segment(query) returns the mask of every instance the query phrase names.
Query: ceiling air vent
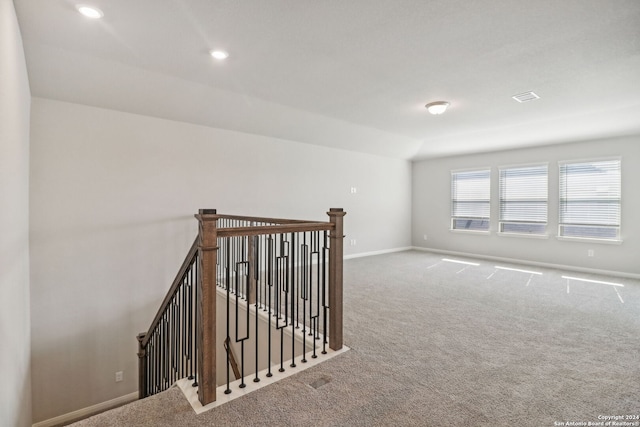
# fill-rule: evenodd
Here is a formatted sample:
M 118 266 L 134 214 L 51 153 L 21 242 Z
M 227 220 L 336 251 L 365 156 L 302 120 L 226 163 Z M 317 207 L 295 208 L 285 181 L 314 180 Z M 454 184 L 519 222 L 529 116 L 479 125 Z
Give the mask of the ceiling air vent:
M 512 98 L 521 103 L 528 102 L 540 98 L 538 95 L 533 92 L 529 91 L 531 92 L 526 92 L 522 93 L 512 96 Z

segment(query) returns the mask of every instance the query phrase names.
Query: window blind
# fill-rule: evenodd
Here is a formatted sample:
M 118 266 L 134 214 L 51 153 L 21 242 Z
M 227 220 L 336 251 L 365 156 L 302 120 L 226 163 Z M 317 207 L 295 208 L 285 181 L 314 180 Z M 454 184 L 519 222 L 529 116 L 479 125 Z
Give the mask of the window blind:
M 501 232 L 530 234 L 545 234 L 546 230 L 548 205 L 547 201 L 548 191 L 548 170 L 547 165 L 539 165 L 523 167 L 503 168 L 499 169 L 499 192 L 500 196 L 499 205 L 499 224 Z
M 620 236 L 621 188 L 621 160 L 607 160 L 603 161 L 564 163 L 560 164 L 560 179 L 559 236 L 619 240 Z
M 478 170 L 476 171 L 452 172 L 451 177 L 451 197 L 452 209 L 451 228 L 456 229 L 484 231 L 489 230 L 490 208 L 490 170 Z

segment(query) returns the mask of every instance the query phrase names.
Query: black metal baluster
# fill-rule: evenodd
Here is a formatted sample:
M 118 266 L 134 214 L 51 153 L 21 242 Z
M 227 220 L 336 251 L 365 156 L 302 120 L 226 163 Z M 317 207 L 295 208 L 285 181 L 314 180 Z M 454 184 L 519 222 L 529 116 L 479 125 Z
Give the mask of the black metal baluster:
M 241 383 L 239 386 L 240 388 L 244 388 L 246 387 L 246 383 L 244 382 L 245 374 L 245 359 L 244 361 L 245 340 L 241 340 L 240 342 L 241 346 Z
M 165 332 L 167 341 L 166 356 L 166 377 L 165 390 L 171 385 L 172 373 L 172 359 L 173 346 L 172 337 L 172 315 L 173 305 L 171 301 L 167 307 L 166 316 L 166 327 Z
M 306 308 L 307 304 L 306 303 L 309 297 L 308 294 L 308 280 L 307 276 L 308 260 L 307 255 L 308 251 L 307 240 L 307 233 L 303 233 L 303 242 L 301 248 L 301 276 L 302 280 L 301 287 L 301 292 L 298 299 L 302 299 L 303 303 L 302 302 L 303 310 L 302 317 L 303 321 L 302 334 L 303 341 L 302 345 L 303 347 L 302 360 L 303 364 L 307 362 L 306 355 Z
M 241 245 L 240 241 L 241 237 L 235 237 L 234 240 L 236 244 L 235 247 L 234 261 L 234 265 L 237 265 L 238 261 L 242 259 L 240 255 Z M 241 298 L 242 296 L 239 286 L 239 284 L 238 280 L 234 280 L 235 292 L 235 294 L 237 298 Z M 234 273 L 237 279 L 237 268 Z
M 186 317 L 187 313 L 187 302 L 186 297 L 187 295 L 186 280 L 184 277 L 183 280 L 180 292 L 181 294 L 181 303 L 182 307 L 181 314 L 181 377 L 187 377 L 187 361 L 186 357 L 187 345 L 187 340 L 186 336 L 187 332 L 186 328 L 187 326 L 187 321 Z
M 161 391 L 164 383 L 164 356 L 165 346 L 164 325 L 164 317 L 160 320 L 159 327 L 159 340 L 160 344 L 159 353 L 159 373 L 158 390 Z
M 267 271 L 268 265 L 268 246 L 269 236 L 265 234 L 262 238 L 262 243 L 263 247 L 262 252 L 263 256 L 261 274 L 263 278 L 262 282 L 263 286 L 262 299 L 261 304 L 263 311 L 267 311 L 267 303 L 268 281 L 268 275 Z
M 249 237 L 255 240 L 253 245 L 254 253 L 254 257 L 253 255 L 254 265 L 249 267 L 251 268 L 254 280 L 250 282 L 255 288 L 255 330 L 255 336 L 254 340 L 255 344 L 255 376 L 253 380 L 255 382 L 259 382 L 260 380 L 258 373 L 259 371 L 258 367 L 259 357 L 259 313 L 260 287 L 259 278 L 260 252 L 261 236 Z
M 236 289 L 240 289 L 246 302 L 246 307 L 245 330 L 243 336 L 240 338 L 239 326 L 240 297 L 236 296 L 235 312 L 236 322 L 235 341 L 240 342 L 241 348 L 241 381 L 240 388 L 247 387 L 244 381 L 245 375 L 245 358 L 244 356 L 245 342 L 250 336 L 250 305 L 248 296 L 249 290 L 251 269 L 248 260 L 247 251 L 249 246 L 245 243 L 245 239 L 243 236 L 241 246 L 242 252 L 241 260 L 237 262 L 235 267 L 236 279 Z M 239 282 L 244 282 L 243 285 Z M 248 239 L 251 237 L 245 237 Z
M 327 231 L 324 231 L 324 241 L 322 259 L 322 295 L 323 317 L 323 347 L 322 354 L 327 354 L 326 348 L 327 340 L 327 312 L 326 289 L 326 285 L 327 265 L 326 261 L 327 253 L 327 235 L 328 235 Z
M 162 343 L 161 328 L 161 324 L 159 323 L 156 329 L 156 344 L 155 367 L 155 393 L 159 392 L 161 387 L 162 379 L 162 364 L 161 366 L 162 358 Z
M 292 322 L 295 316 L 295 323 L 296 329 L 300 329 L 300 321 L 299 316 L 300 312 L 299 307 L 299 301 L 300 289 L 302 285 L 300 280 L 302 272 L 300 261 L 295 259 L 295 256 L 292 261 L 293 263 L 293 267 L 292 276 L 294 279 L 295 286 L 294 286 L 298 293 L 298 298 L 295 297 L 295 291 L 293 296 L 291 297 L 295 299 L 295 311 L 292 303 Z M 293 247 L 295 248 L 295 242 L 292 242 Z M 294 235 L 292 232 L 292 241 Z M 301 234 L 304 236 L 304 233 Z M 303 320 L 304 323 L 304 317 Z
M 173 355 L 173 362 L 172 362 L 174 373 L 174 379 L 173 383 L 179 379 L 179 360 L 178 356 L 179 350 L 179 335 L 178 331 L 179 325 L 178 321 L 179 319 L 178 315 L 179 311 L 179 305 L 175 302 L 174 302 L 173 323 L 173 327 L 171 340 L 173 343 L 174 348 Z M 174 301 L 177 299 L 177 294 L 174 298 Z
M 162 380 L 162 349 L 163 339 L 161 331 L 162 327 L 162 323 L 159 323 L 156 329 L 157 333 L 156 334 L 156 343 L 157 348 L 156 361 L 156 376 L 155 389 L 156 393 L 161 390 Z
M 183 309 L 182 300 L 182 284 L 178 289 L 175 297 L 176 301 L 176 336 L 173 338 L 176 342 L 176 380 L 179 380 L 183 378 L 182 374 L 183 372 L 182 365 L 183 361 L 182 354 L 182 307 Z
M 158 331 L 159 324 L 154 331 L 154 371 L 153 392 L 154 394 L 158 392 L 158 389 L 160 381 L 160 350 L 159 346 L 160 344 L 159 329 Z
M 227 273 L 225 278 L 226 298 L 226 342 L 229 342 L 229 347 L 226 354 L 226 387 L 225 394 L 229 394 L 233 391 L 230 388 L 230 367 L 231 363 L 230 358 L 231 347 L 230 338 L 230 293 L 231 287 L 230 280 L 230 265 L 231 259 L 230 255 L 231 247 L 230 237 L 224 238 L 225 246 L 224 251 L 226 254 L 226 262 L 225 269 Z
M 313 233 L 314 240 L 312 252 L 315 257 L 315 264 L 311 258 L 311 266 L 315 265 L 315 270 L 311 269 L 310 274 L 310 296 L 311 300 L 309 305 L 310 309 L 310 319 L 312 327 L 313 343 L 313 351 L 312 358 L 317 358 L 316 345 L 315 340 L 318 339 L 318 318 L 320 315 L 320 282 L 320 270 L 321 266 L 320 253 L 320 239 L 319 230 Z M 316 296 L 316 307 L 315 314 L 312 315 L 311 311 L 313 306 L 312 300 L 314 292 Z M 315 287 L 312 287 L 314 276 L 314 270 L 315 272 Z
M 152 393 L 153 374 L 154 368 L 154 362 L 153 355 L 154 351 L 153 338 L 152 334 L 147 345 L 146 353 L 147 373 L 145 382 L 144 387 L 145 396 L 150 396 Z
M 291 232 L 291 269 L 290 274 L 292 282 L 290 287 L 291 293 L 291 358 L 292 362 L 289 366 L 296 367 L 295 358 L 295 324 L 294 319 L 297 318 L 296 307 L 297 300 L 296 299 L 296 287 L 299 286 L 298 275 L 296 275 L 297 266 L 296 263 L 296 233 Z
M 168 344 L 169 344 L 167 335 L 167 322 L 166 315 L 167 317 L 166 311 L 163 316 L 162 323 L 163 350 L 162 369 L 162 375 L 163 379 L 161 389 L 162 390 L 166 389 L 166 385 L 168 381 L 168 371 L 167 367 L 168 365 L 167 361 L 168 357 Z
M 152 362 L 151 371 L 151 376 L 152 380 L 150 384 L 149 383 L 148 395 L 155 394 L 156 387 L 157 381 L 157 368 L 158 364 L 157 357 L 157 334 L 154 330 L 152 341 L 152 347 L 151 358 Z
M 172 375 L 172 355 L 173 351 L 172 328 L 172 316 L 173 304 L 174 303 L 170 302 L 167 308 L 166 315 L 166 328 L 165 330 L 167 342 L 166 355 L 166 378 L 165 389 L 171 385 Z
M 198 387 L 198 359 L 199 335 L 198 331 L 199 327 L 199 323 L 198 319 L 201 314 L 201 309 L 198 303 L 198 288 L 200 285 L 200 263 L 201 261 L 199 253 L 197 259 L 194 265 L 194 276 L 193 291 L 194 297 L 193 301 L 194 309 L 193 327 L 192 331 L 193 337 L 193 380 L 192 387 Z
M 318 326 L 318 318 L 316 317 L 315 316 L 312 320 L 312 325 L 314 332 L 314 339 L 312 347 L 312 358 L 314 359 L 318 357 L 317 354 L 317 347 L 315 341 L 315 335 L 317 331 Z
M 174 357 L 175 381 L 181 379 L 180 374 L 180 356 L 179 358 L 181 340 L 180 339 L 180 313 L 179 296 L 179 292 L 174 297 L 175 301 L 174 324 L 174 335 L 172 338 L 175 347 L 174 350 Z
M 268 351 L 267 362 L 268 368 L 267 377 L 271 377 L 273 375 L 271 371 L 271 362 L 272 340 L 272 333 L 271 329 L 272 321 L 272 296 L 274 283 L 273 276 L 275 269 L 273 264 L 275 260 L 274 241 L 273 236 L 269 234 L 267 242 L 268 245 L 267 250 L 268 253 L 267 258 L 267 285 L 269 286 L 268 301 Z
M 166 313 L 165 321 L 164 325 L 165 329 L 164 333 L 165 335 L 165 370 L 165 380 L 164 387 L 165 391 L 169 386 L 170 384 L 171 374 L 171 348 L 172 346 L 170 328 L 170 322 L 171 306 L 170 304 Z
M 169 339 L 171 344 L 171 356 L 170 354 L 171 362 L 171 376 L 170 385 L 174 383 L 176 378 L 176 351 L 177 343 L 175 338 L 176 336 L 175 330 L 176 328 L 176 306 L 173 300 L 171 304 L 171 313 L 170 317 L 171 321 L 170 326 L 171 326 Z M 175 295 L 173 299 L 175 300 Z
M 224 258 L 223 250 L 219 249 L 217 252 L 217 257 L 216 261 L 217 265 L 216 271 L 217 275 L 216 280 L 216 284 L 218 287 L 222 287 L 222 279 L 224 275 L 223 268 L 223 256 Z M 220 249 L 223 244 L 224 239 L 219 237 L 217 243 Z M 220 221 L 220 227 L 224 227 L 222 218 Z
M 172 372 L 171 361 L 172 345 L 173 345 L 171 337 L 171 306 L 169 306 L 169 310 L 167 311 L 167 315 L 165 327 L 165 331 L 167 343 L 166 348 L 166 375 L 165 390 L 169 388 L 171 385 Z
M 275 313 L 276 321 L 276 329 L 280 329 L 280 367 L 279 372 L 284 372 L 284 327 L 286 327 L 286 315 L 285 318 L 285 325 L 280 324 L 282 308 L 282 292 L 284 292 L 283 288 L 285 285 L 286 275 L 288 271 L 286 260 L 288 259 L 282 255 L 285 245 L 281 234 L 280 245 L 281 256 L 278 258 L 277 273 L 276 290 L 275 294 L 276 298 L 275 306 L 276 314 Z M 284 305 L 286 308 L 286 299 Z
M 194 263 L 189 270 L 187 282 L 188 284 L 187 290 L 188 308 L 188 317 L 187 322 L 188 326 L 187 347 L 187 355 L 189 371 L 188 380 L 194 380 L 193 353 L 193 337 L 195 329 L 193 322 L 194 310 L 193 280 L 194 268 Z
M 149 396 L 153 393 L 151 392 L 152 388 L 153 378 L 154 363 L 153 354 L 154 350 L 153 339 L 153 333 L 151 333 L 148 343 L 146 352 L 147 366 L 147 376 L 145 385 L 144 389 L 145 393 L 145 396 Z
M 144 348 L 144 380 L 141 385 L 144 396 L 149 396 L 149 392 L 150 372 L 150 359 L 151 345 L 149 340 Z
M 234 286 L 236 290 L 235 307 L 235 337 L 234 339 L 236 343 L 240 342 L 239 337 L 239 300 L 241 297 L 240 293 L 238 292 L 239 286 L 240 275 L 238 271 L 238 264 L 237 257 L 234 270 L 235 277 L 234 278 Z M 244 368 L 242 371 L 240 389 L 246 386 L 244 383 Z M 244 365 L 243 361 L 241 357 L 241 364 Z

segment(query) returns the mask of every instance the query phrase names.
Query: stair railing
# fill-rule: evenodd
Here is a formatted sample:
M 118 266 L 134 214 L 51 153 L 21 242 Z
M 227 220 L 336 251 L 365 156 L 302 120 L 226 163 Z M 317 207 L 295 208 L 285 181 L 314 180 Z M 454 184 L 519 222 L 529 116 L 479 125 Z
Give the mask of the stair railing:
M 290 328 L 292 365 L 295 368 L 295 332 L 301 328 L 303 336 L 308 334 L 313 341 L 322 339 L 322 352 L 326 353 L 326 344 L 333 350 L 342 349 L 342 291 L 343 217 L 346 213 L 341 208 L 328 211 L 330 222 L 318 222 L 217 214 L 215 209 L 202 209 L 196 216 L 199 222 L 199 234 L 148 331 L 139 335 L 139 393 L 142 398 L 166 389 L 178 379 L 189 377 L 198 388 L 198 398 L 203 405 L 216 401 L 217 382 L 216 358 L 224 355 L 216 355 L 216 287 L 226 294 L 227 335 L 223 339 L 229 348 L 226 355 L 227 377 L 225 393 L 230 393 L 231 341 L 240 345 L 240 388 L 244 387 L 244 345 L 250 334 L 249 310 L 255 310 L 255 377 L 253 381 L 258 382 L 258 311 L 268 312 L 269 349 L 264 352 L 269 370 L 267 376 L 271 376 L 271 339 L 272 327 L 280 333 L 280 371 L 284 371 L 284 328 Z M 241 304 L 247 316 L 243 331 L 239 331 L 238 316 Z M 236 319 L 234 335 L 230 332 L 229 321 L 234 312 Z M 302 362 L 306 362 L 306 343 L 303 339 Z M 316 347 L 312 346 L 312 357 L 316 357 Z
M 196 238 L 152 322 L 147 332 L 142 333 L 137 336 L 139 347 L 138 355 L 139 359 L 139 399 L 167 390 L 176 380 L 186 377 L 194 380 L 194 386 L 197 386 L 196 376 L 198 359 L 197 358 L 198 349 L 196 336 L 197 324 L 200 318 L 196 314 L 195 309 L 198 296 L 198 283 L 200 267 L 199 256 L 199 238 Z

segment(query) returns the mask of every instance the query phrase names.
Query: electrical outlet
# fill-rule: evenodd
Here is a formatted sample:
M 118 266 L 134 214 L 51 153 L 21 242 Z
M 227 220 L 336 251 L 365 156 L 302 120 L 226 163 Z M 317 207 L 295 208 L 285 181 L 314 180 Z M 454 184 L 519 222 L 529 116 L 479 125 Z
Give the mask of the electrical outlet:
M 350 241 L 350 245 L 353 246 L 357 245 L 356 244 L 356 239 L 351 239 Z
M 589 249 L 588 252 L 588 257 L 593 257 L 594 255 L 594 251 L 593 249 Z
M 428 238 L 427 234 L 424 234 L 423 237 L 424 240 L 428 240 Z
M 350 191 L 352 195 L 353 194 L 356 194 L 357 192 L 357 187 L 351 187 Z
M 119 382 L 123 381 L 123 371 L 117 371 L 115 374 L 115 382 Z

